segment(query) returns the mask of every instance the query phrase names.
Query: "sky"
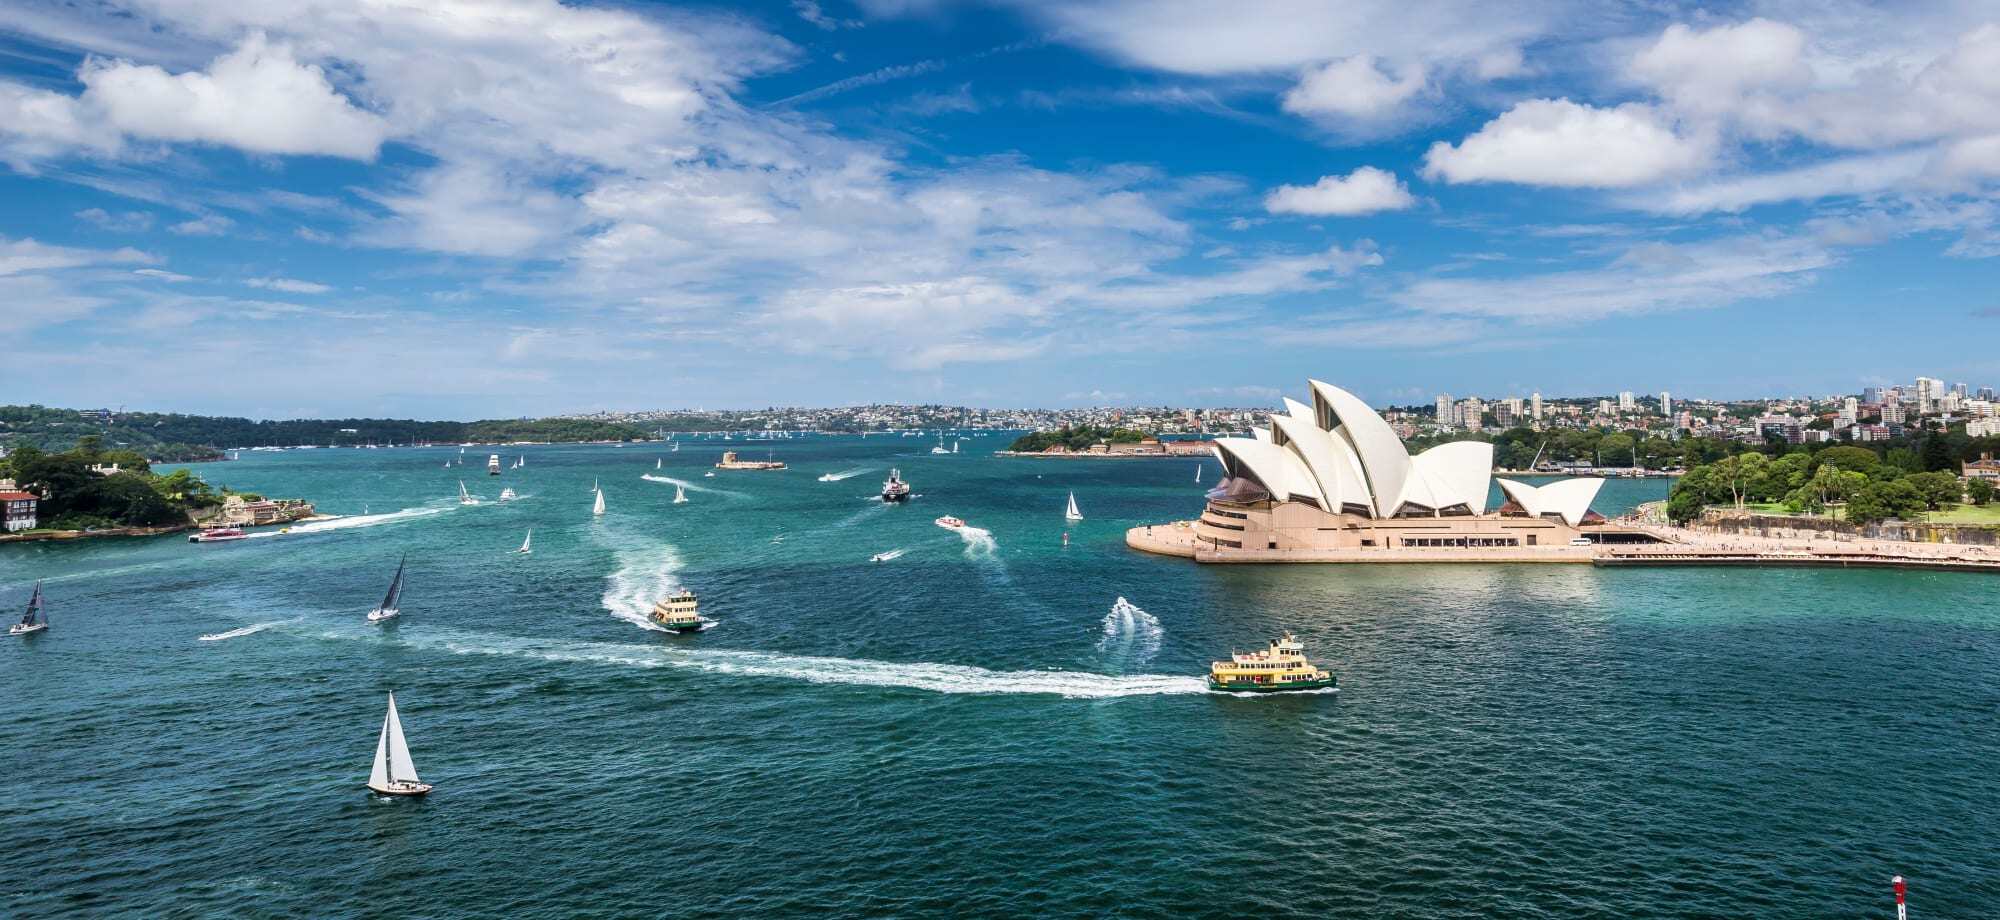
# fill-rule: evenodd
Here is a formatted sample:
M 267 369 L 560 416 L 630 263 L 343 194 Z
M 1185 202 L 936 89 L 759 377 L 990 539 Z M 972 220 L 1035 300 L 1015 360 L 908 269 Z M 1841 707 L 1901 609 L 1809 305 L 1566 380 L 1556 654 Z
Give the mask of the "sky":
M 1198 2 L 1191 0 L 780 0 L 761 4 L 557 3 L 550 0 L 6 0 L 0 17 L 0 402 L 284 417 L 506 417 L 607 409 L 928 402 L 984 406 L 1269 405 L 1315 376 L 1381 405 L 1427 403 L 1436 395 L 1594 395 L 1626 390 L 1715 398 L 1841 393 L 1922 376 L 2000 385 L 2000 4 L 1982 2 L 1437 0 Z

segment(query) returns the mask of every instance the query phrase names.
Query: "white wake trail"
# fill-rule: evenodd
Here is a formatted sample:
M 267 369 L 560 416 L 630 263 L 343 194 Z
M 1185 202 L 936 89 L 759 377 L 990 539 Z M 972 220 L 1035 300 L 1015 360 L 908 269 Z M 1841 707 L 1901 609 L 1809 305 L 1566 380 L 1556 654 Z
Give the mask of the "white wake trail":
M 841 481 L 861 474 L 873 469 L 873 467 L 861 466 L 822 475 L 818 481 L 831 482 Z
M 648 630 L 666 632 L 664 628 L 652 622 L 649 615 L 654 603 L 678 586 L 677 573 L 683 564 L 674 547 L 662 542 L 647 547 L 621 550 L 616 553 L 618 566 L 606 579 L 606 586 L 601 599 L 602 606 L 614 616 Z
M 708 493 L 740 498 L 749 497 L 744 493 L 705 486 L 693 481 L 648 473 L 640 475 L 642 480 L 658 483 L 675 485 L 695 492 Z
M 262 531 L 249 534 L 253 538 L 266 538 L 309 534 L 386 525 L 445 513 L 449 507 L 418 507 L 388 513 L 344 516 L 330 520 L 304 523 L 290 526 L 285 532 L 275 531 Z
M 226 640 L 254 634 L 275 627 L 300 622 L 295 620 L 276 621 L 254 624 L 214 634 L 203 635 L 198 637 L 198 641 L 210 642 Z
M 1150 660 L 1159 650 L 1165 630 L 1155 617 L 1122 597 L 1117 598 L 1102 622 L 1102 637 L 1097 646 L 1101 653 L 1142 664 Z

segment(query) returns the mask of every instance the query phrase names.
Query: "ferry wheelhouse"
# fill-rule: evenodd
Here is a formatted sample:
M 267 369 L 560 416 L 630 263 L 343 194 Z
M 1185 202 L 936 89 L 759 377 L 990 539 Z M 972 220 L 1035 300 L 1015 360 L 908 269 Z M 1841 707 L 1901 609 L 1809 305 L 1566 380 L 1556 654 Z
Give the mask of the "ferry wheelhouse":
M 1337 688 L 1337 678 L 1330 672 L 1313 665 L 1305 656 L 1303 644 L 1287 631 L 1280 639 L 1272 641 L 1267 649 L 1249 653 L 1233 653 L 1230 661 L 1215 661 L 1207 678 L 1210 689 L 1227 692 L 1274 692 Z

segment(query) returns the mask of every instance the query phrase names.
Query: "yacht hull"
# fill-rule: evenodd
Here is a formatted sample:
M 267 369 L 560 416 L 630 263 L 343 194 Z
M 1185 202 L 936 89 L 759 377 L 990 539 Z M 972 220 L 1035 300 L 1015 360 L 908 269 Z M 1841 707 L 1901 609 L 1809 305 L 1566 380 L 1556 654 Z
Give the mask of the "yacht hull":
M 28 635 L 44 631 L 49 627 L 44 623 L 39 623 L 25 626 L 17 624 L 9 628 L 9 636 L 15 636 Z
M 432 784 L 402 782 L 398 781 L 379 786 L 372 783 L 367 784 L 367 788 L 379 795 L 405 797 L 417 797 L 425 795 L 433 789 Z
M 1264 684 L 1242 681 L 1217 681 L 1212 678 L 1208 680 L 1209 689 L 1218 692 L 1226 692 L 1279 693 L 1333 688 L 1337 689 L 1337 677 L 1330 677 L 1324 680 L 1301 681 L 1279 684 Z

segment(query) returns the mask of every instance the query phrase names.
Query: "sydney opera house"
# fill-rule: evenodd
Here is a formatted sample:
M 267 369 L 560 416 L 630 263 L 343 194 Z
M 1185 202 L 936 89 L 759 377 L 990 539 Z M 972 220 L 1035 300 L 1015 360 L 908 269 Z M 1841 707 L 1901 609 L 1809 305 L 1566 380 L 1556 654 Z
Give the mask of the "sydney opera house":
M 1651 541 L 1650 535 L 1608 525 L 1590 506 L 1604 480 L 1568 479 L 1540 486 L 1500 479 L 1503 503 L 1489 512 L 1493 451 L 1490 443 L 1471 441 L 1445 443 L 1413 456 L 1379 413 L 1345 389 L 1310 380 L 1311 404 L 1285 399 L 1286 411 L 1248 438 L 1220 438 L 1212 447 L 1225 472 L 1197 520 L 1131 530 L 1126 540 L 1133 548 L 1208 561 L 1342 561 L 1424 559 L 1587 561 L 1597 542 Z

